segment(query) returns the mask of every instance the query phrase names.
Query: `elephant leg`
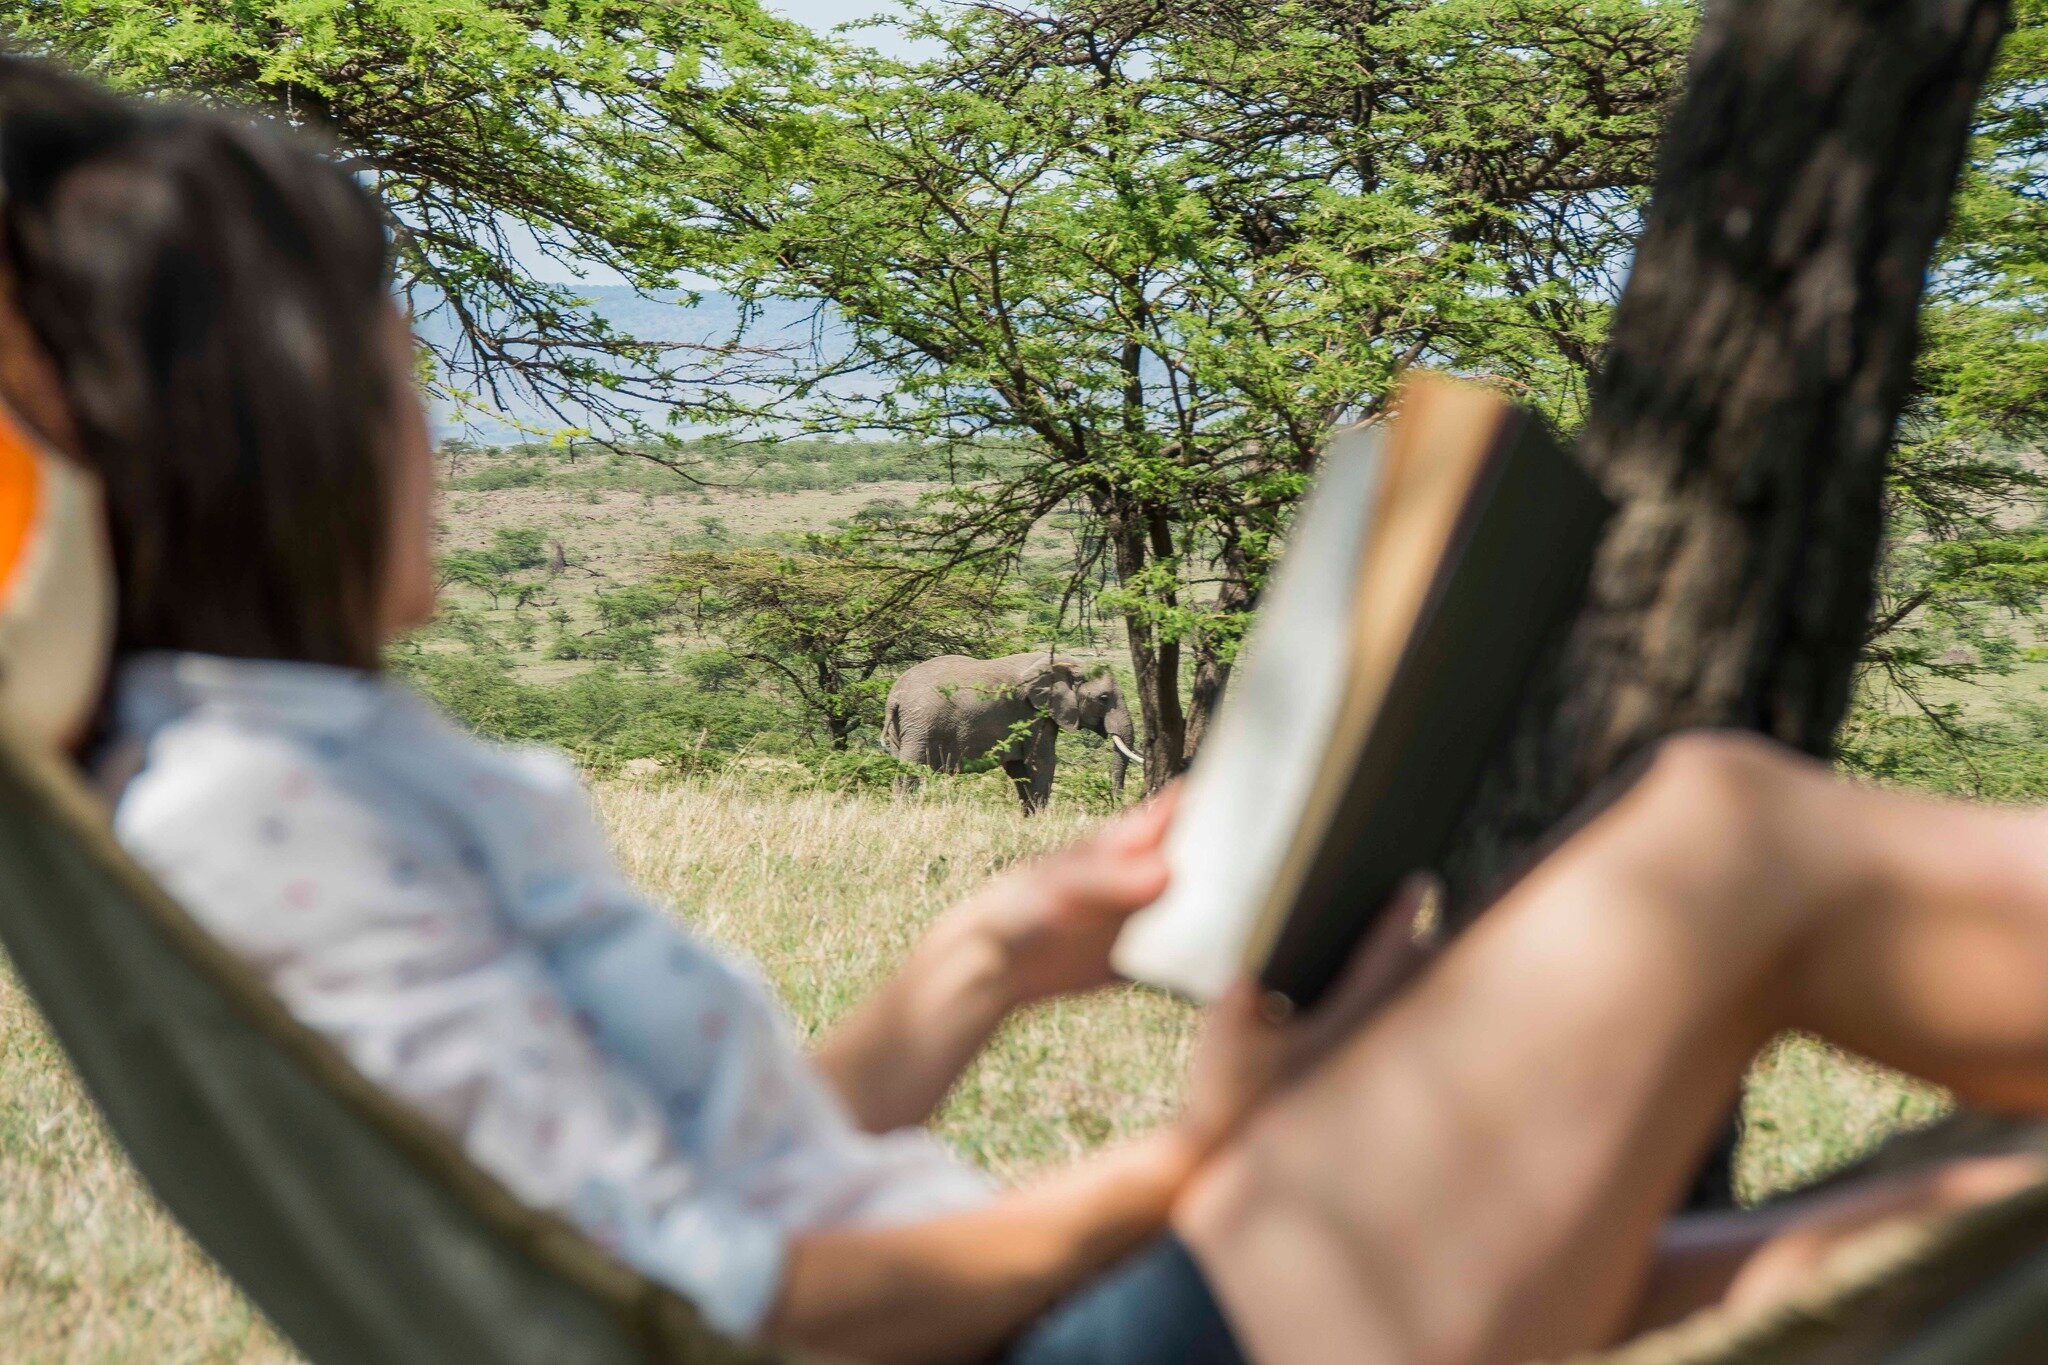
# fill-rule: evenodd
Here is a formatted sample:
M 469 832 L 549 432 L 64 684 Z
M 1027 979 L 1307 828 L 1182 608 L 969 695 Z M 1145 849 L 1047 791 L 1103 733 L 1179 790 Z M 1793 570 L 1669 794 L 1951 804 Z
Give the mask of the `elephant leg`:
M 1057 764 L 1058 727 L 1048 722 L 1041 722 L 1035 735 L 1031 760 L 1032 778 L 1032 805 L 1040 810 L 1050 801 Z
M 1026 815 L 1033 814 L 1043 802 L 1036 798 L 1033 766 L 1029 759 L 1007 759 L 1002 762 L 1003 769 L 1012 782 Z

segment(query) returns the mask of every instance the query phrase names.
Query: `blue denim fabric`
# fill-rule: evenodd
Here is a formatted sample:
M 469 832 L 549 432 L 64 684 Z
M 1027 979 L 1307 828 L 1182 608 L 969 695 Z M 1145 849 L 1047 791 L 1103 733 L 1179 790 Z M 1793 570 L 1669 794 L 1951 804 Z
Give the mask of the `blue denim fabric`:
M 1231 1330 L 1193 1258 L 1178 1239 L 1169 1235 L 1066 1299 L 1025 1332 L 1006 1358 L 1006 1365 L 1245 1365 Z

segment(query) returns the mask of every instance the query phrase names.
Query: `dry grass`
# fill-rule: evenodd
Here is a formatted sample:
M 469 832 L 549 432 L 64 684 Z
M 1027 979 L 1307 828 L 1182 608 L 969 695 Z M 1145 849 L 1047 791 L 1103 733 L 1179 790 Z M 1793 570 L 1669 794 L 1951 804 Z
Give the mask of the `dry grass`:
M 1786 1036 L 1767 1051 L 1752 1070 L 1743 1104 L 1747 1135 L 1738 1169 L 1738 1192 L 1747 1203 L 1801 1186 L 1864 1155 L 1901 1129 L 1921 1126 L 1943 1115 L 1952 1105 L 1946 1092 L 1837 1049 L 1812 1037 Z
M 0 972 L 0 1357 L 10 1362 L 197 1363 L 247 1365 L 295 1358 L 159 1208 L 106 1136 L 26 997 L 9 973 Z
M 598 797 L 630 869 L 651 891 L 676 903 L 698 931 L 755 957 L 808 1031 L 820 1029 L 887 971 L 931 917 L 995 870 L 1074 835 L 1088 817 L 1069 808 L 1026 822 L 999 801 L 957 785 L 908 799 L 776 791 L 755 777 L 701 784 L 607 784 Z M 293 1357 L 149 1200 L 102 1132 L 19 989 L 0 972 L 0 1359 L 13 1362 L 265 1362 Z M 1192 1020 L 1187 1009 L 1150 993 L 1124 991 L 1037 1012 L 1013 1025 L 961 1086 L 941 1117 L 947 1139 L 998 1174 L 1012 1179 L 1158 1121 L 1174 1107 Z M 1778 1047 L 1758 1068 L 1748 1097 L 1754 1139 L 1744 1157 L 1744 1186 L 1753 1195 L 1799 1181 L 1848 1157 L 1900 1123 L 1933 1113 L 1941 1097 L 1800 1039 Z
M 1026 822 L 1010 808 L 955 791 L 898 800 L 828 793 L 781 794 L 726 782 L 656 786 L 610 784 L 600 798 L 631 871 L 643 885 L 677 906 L 700 933 L 749 955 L 762 966 L 805 1029 L 815 1033 L 867 992 L 900 958 L 934 915 L 1010 862 L 1072 838 L 1089 818 L 1069 807 Z M 1010 1026 L 957 1091 L 941 1118 L 943 1131 L 964 1152 L 1007 1178 L 1071 1157 L 1106 1139 L 1156 1123 L 1174 1104 L 1192 1017 L 1183 1006 L 1152 993 L 1128 990 L 1041 1010 Z

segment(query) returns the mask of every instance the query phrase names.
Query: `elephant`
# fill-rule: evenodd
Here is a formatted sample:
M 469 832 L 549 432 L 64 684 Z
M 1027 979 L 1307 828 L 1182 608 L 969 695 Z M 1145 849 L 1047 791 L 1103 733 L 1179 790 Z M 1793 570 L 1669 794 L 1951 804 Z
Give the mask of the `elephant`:
M 888 693 L 881 745 L 896 758 L 944 772 L 958 772 L 964 763 L 994 752 L 1014 784 L 1026 815 L 1043 807 L 1050 795 L 1055 771 L 1058 731 L 1085 729 L 1106 737 L 1112 745 L 1112 783 L 1120 796 L 1129 762 L 1143 762 L 1135 750 L 1132 715 L 1107 668 L 1091 669 L 1079 662 L 1038 651 L 988 660 L 948 654 L 917 664 L 902 674 Z

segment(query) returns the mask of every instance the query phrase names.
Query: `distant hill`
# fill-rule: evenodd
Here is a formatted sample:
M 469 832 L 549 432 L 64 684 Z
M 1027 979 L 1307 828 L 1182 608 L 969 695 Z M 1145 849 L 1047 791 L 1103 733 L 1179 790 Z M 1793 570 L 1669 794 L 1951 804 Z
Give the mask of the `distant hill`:
M 578 286 L 578 293 L 591 300 L 592 311 L 622 332 L 649 341 L 716 343 L 729 338 L 740 320 L 740 302 L 730 295 L 706 291 L 693 306 L 685 295 L 645 296 L 626 286 Z M 774 301 L 764 308 L 751 334 L 761 342 L 774 345 L 809 343 L 815 339 L 829 357 L 836 353 L 837 330 L 828 320 L 820 331 L 816 309 L 811 305 Z M 491 443 L 521 440 L 515 421 L 550 427 L 555 422 L 535 404 L 514 400 L 499 414 L 464 414 L 461 422 L 449 411 L 436 412 L 437 434 Z M 455 340 L 456 328 L 444 312 L 424 317 L 419 333 L 427 344 L 444 348 Z M 649 417 L 659 416 L 657 409 L 648 408 Z

